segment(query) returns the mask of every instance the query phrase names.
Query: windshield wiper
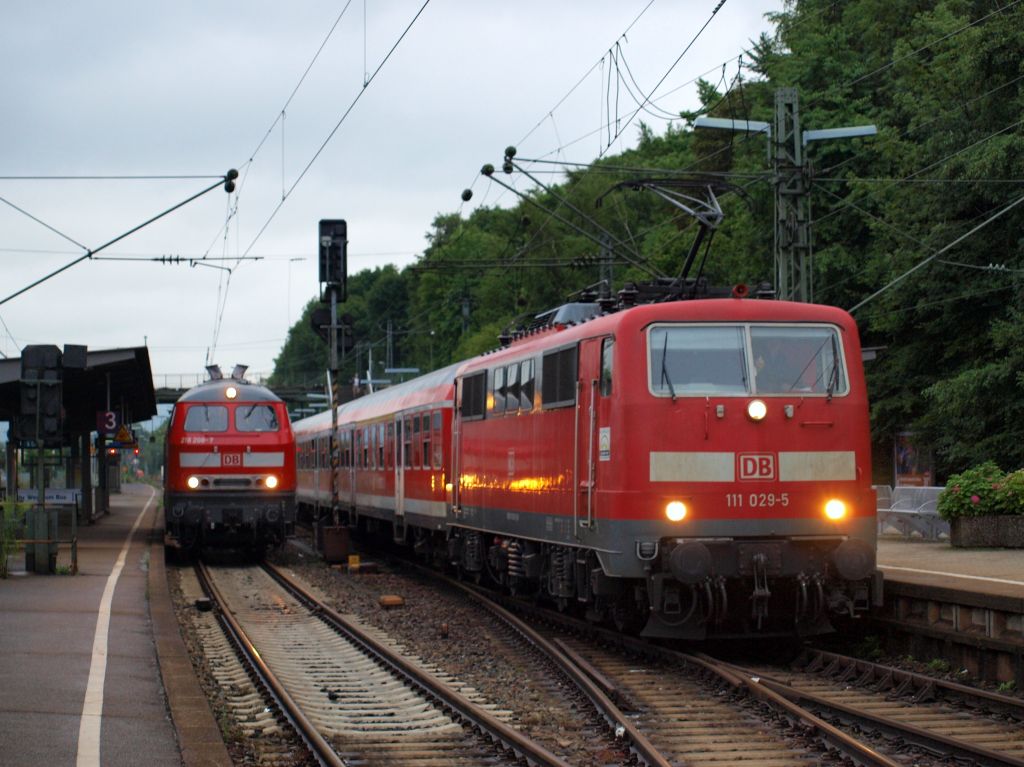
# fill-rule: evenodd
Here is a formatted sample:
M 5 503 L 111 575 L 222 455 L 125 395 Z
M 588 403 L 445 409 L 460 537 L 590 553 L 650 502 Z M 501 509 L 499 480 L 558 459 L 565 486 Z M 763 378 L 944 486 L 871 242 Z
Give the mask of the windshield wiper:
M 839 358 L 837 344 L 835 334 L 830 334 L 833 357 L 832 366 L 829 376 L 829 380 L 826 391 L 826 400 L 830 403 L 834 391 L 838 384 L 839 376 Z
M 670 377 L 668 374 L 666 361 L 667 359 L 667 345 L 668 335 L 666 331 L 664 338 L 661 371 L 661 381 L 667 384 L 673 402 L 676 402 L 676 394 Z

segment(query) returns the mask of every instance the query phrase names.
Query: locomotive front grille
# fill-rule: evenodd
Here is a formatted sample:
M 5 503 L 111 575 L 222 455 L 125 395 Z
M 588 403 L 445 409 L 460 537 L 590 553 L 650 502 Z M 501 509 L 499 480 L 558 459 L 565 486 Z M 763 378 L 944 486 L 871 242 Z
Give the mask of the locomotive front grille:
M 212 480 L 213 487 L 230 488 L 247 488 L 253 486 L 253 479 L 246 477 L 217 477 Z

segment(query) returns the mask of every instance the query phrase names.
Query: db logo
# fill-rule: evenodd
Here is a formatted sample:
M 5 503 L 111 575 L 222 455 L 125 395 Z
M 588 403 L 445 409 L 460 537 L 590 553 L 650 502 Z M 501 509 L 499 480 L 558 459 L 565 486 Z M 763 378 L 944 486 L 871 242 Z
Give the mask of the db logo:
M 776 478 L 775 465 L 775 454 L 739 454 L 739 479 L 744 480 L 772 480 Z

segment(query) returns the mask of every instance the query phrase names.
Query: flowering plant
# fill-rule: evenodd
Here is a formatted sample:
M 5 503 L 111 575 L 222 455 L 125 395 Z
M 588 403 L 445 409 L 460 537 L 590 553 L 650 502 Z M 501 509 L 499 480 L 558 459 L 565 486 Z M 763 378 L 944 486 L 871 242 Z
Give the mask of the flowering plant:
M 1004 473 L 994 462 L 989 461 L 958 474 L 951 475 L 937 502 L 937 509 L 942 519 L 951 520 L 955 517 L 1024 514 L 1024 469 L 1008 474 Z

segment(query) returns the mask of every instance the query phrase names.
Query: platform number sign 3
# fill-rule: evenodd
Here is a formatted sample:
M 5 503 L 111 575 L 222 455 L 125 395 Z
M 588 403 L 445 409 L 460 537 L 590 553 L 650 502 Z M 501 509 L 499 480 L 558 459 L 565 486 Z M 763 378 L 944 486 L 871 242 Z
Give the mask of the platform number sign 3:
M 105 435 L 113 435 L 117 433 L 121 425 L 121 420 L 119 414 L 115 411 L 97 411 L 96 416 L 96 431 Z

